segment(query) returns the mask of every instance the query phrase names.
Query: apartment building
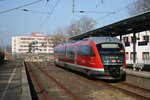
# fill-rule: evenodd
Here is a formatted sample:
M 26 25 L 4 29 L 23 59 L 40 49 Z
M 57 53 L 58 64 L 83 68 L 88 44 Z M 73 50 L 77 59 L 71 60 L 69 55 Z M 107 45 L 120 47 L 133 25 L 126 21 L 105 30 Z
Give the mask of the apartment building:
M 136 63 L 139 63 L 150 64 L 150 39 L 149 41 L 150 37 L 150 31 L 146 31 L 138 33 L 136 35 Z M 129 64 L 133 64 L 133 34 L 129 34 L 127 35 L 123 35 L 122 37 L 122 41 L 125 47 L 126 53 L 126 63 Z
M 26 53 L 30 52 L 35 53 L 53 53 L 53 45 L 52 41 L 50 37 L 48 38 L 44 37 L 42 33 L 32 33 L 31 36 L 13 36 L 12 39 L 12 53 Z

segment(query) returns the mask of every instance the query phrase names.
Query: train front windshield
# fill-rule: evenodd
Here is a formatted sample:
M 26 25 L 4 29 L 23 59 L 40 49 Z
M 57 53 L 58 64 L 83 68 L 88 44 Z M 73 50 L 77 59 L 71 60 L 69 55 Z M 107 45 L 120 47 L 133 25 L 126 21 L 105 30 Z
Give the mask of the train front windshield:
M 98 50 L 103 63 L 124 63 L 124 49 L 122 44 L 114 43 L 101 43 L 96 45 Z

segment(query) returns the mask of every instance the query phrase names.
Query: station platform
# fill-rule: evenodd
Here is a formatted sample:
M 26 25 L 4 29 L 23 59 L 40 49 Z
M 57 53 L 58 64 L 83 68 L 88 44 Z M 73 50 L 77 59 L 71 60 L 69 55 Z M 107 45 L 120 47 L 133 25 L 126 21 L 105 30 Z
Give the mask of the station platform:
M 150 89 L 150 72 L 142 71 L 136 71 L 132 69 L 126 69 L 126 82 L 130 83 L 134 85 L 141 86 L 139 87 Z
M 132 69 L 126 69 L 126 73 L 132 75 L 139 76 L 140 77 L 149 78 L 150 80 L 150 72 L 142 71 L 136 71 Z
M 0 100 L 32 100 L 31 98 L 30 91 L 27 78 L 26 75 L 26 73 L 24 65 L 22 60 L 6 60 L 0 63 Z
M 8 60 L 3 63 L 0 63 L 0 100 L 32 100 L 32 99 L 31 95 L 27 78 L 25 67 L 23 61 L 24 60 Z M 132 69 L 126 69 L 126 75 L 127 73 L 126 82 L 132 83 L 132 84 L 140 86 L 144 88 L 150 89 L 150 72 L 142 71 L 135 71 Z

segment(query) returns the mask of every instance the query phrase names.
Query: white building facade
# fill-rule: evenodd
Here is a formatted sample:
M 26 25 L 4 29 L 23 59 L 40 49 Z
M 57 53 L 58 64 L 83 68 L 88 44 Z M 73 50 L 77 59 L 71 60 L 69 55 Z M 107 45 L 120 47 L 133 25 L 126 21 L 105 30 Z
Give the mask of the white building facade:
M 143 31 L 145 32 L 136 33 L 136 62 L 134 63 L 139 63 L 148 64 L 149 66 L 150 62 L 150 39 L 149 41 L 150 37 L 150 31 Z M 133 64 L 133 34 L 129 34 L 127 35 L 123 35 L 122 37 L 122 41 L 125 47 L 126 57 L 126 63 L 129 64 Z
M 12 53 L 26 53 L 30 52 L 35 53 L 53 53 L 53 44 L 51 38 L 48 38 L 44 37 L 42 33 L 32 33 L 31 36 L 13 36 L 12 39 Z

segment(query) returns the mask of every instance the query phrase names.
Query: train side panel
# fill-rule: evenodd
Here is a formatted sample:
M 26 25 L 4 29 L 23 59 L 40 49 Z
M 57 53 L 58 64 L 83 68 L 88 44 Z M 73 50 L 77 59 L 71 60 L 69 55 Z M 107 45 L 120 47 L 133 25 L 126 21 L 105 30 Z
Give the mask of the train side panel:
M 115 58 L 117 59 L 109 58 L 109 57 L 118 57 L 114 54 L 111 56 L 111 52 L 110 54 L 105 56 L 106 53 L 104 51 L 104 54 L 100 52 L 97 46 L 99 43 L 107 43 L 107 39 L 109 39 L 110 38 L 108 37 L 104 38 L 98 37 L 100 38 L 94 38 L 98 40 L 94 41 L 95 40 L 80 41 L 75 43 L 71 43 L 68 45 L 60 46 L 55 48 L 54 50 L 54 54 L 55 62 L 57 65 L 61 65 L 61 66 L 70 68 L 74 70 L 82 72 L 88 74 L 86 75 L 91 75 L 98 78 L 105 79 L 121 79 L 124 75 L 125 77 L 125 49 L 124 52 L 124 64 L 120 65 L 118 65 L 119 63 L 115 61 L 119 61 L 121 58 L 119 59 Z M 104 62 L 104 59 L 103 57 L 107 57 L 108 58 L 104 58 L 110 62 L 107 62 L 109 63 Z M 114 76 L 114 72 L 116 75 L 116 71 L 117 72 L 119 76 Z M 109 43 L 119 43 L 121 42 L 117 42 L 118 40 L 116 42 L 110 42 Z M 110 40 L 112 39 L 112 41 L 114 40 L 113 39 L 112 37 Z M 123 69 L 122 71 L 122 66 L 124 66 Z M 113 70 L 113 71 L 110 70 L 114 69 Z M 121 44 L 117 44 L 119 45 Z M 117 56 L 119 57 L 121 56 Z M 113 62 L 114 61 L 116 62 Z M 118 72 L 119 71 L 121 72 Z

